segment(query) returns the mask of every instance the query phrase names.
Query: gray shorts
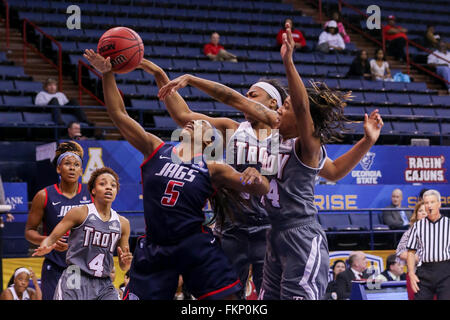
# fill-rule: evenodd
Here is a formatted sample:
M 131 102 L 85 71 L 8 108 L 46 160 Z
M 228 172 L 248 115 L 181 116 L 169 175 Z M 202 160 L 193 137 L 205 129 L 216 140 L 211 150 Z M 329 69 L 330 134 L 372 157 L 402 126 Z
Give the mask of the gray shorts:
M 326 236 L 319 223 L 315 222 L 298 226 L 289 229 L 281 230 L 271 229 L 267 235 L 267 247 L 264 266 L 263 281 L 259 299 L 264 300 L 320 300 L 324 295 L 328 284 L 329 256 L 328 245 Z
M 100 278 L 91 276 L 83 272 L 75 272 L 69 268 L 65 269 L 61 277 L 58 282 L 53 299 L 54 300 L 120 300 L 119 295 L 110 278 Z

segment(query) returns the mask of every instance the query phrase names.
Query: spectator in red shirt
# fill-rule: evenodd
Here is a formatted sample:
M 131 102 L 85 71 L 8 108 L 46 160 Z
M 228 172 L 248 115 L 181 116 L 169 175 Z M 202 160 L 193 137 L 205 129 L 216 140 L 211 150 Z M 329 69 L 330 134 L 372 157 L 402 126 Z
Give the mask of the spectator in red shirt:
M 390 54 L 401 61 L 406 61 L 405 49 L 407 38 L 406 32 L 408 30 L 399 26 L 395 25 L 395 18 L 392 14 L 388 18 L 388 25 L 383 27 L 383 35 L 386 39 L 387 49 Z
M 306 41 L 303 35 L 298 29 L 294 29 L 293 20 L 289 18 L 285 20 L 284 24 L 284 28 L 280 29 L 276 37 L 277 43 L 280 47 L 283 43 L 283 39 L 282 38 L 284 33 L 286 33 L 286 29 L 288 26 L 291 30 L 293 39 L 295 43 L 295 48 L 298 49 L 302 51 L 309 51 L 306 45 Z
M 225 50 L 223 46 L 219 44 L 220 39 L 220 35 L 216 32 L 211 33 L 211 39 L 210 43 L 204 45 L 204 54 L 214 61 L 226 61 L 237 62 L 237 57 L 229 52 Z

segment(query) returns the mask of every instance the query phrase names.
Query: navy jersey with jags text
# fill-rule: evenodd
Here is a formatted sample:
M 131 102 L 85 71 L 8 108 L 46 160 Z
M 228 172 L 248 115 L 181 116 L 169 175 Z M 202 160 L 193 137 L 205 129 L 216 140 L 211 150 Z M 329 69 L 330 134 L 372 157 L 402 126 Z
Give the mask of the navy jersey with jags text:
M 168 244 L 175 243 L 187 236 L 201 231 L 204 220 L 203 208 L 207 200 L 214 192 L 207 165 L 203 158 L 198 158 L 198 163 L 194 160 L 190 163 L 173 163 L 172 156 L 174 145 L 163 143 L 141 164 L 141 169 L 143 188 L 144 210 L 147 232 L 147 238 L 152 242 L 160 244 Z
M 92 202 L 91 196 L 86 185 L 79 184 L 77 193 L 74 197 L 70 199 L 63 195 L 57 184 L 54 184 L 45 188 L 46 194 L 46 198 L 43 221 L 43 227 L 44 235 L 48 236 L 59 222 L 61 221 L 68 211 L 74 207 L 82 206 Z M 66 252 L 59 252 L 55 250 L 46 255 L 46 258 L 62 268 L 67 268 L 66 259 Z

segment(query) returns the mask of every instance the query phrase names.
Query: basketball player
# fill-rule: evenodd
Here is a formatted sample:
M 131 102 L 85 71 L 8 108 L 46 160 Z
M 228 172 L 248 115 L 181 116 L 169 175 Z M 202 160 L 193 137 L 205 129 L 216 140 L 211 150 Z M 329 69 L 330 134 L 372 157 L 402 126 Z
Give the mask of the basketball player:
M 7 289 L 2 292 L 0 296 L 0 300 L 42 300 L 42 293 L 38 283 L 37 278 L 35 274 L 30 267 L 29 269 L 22 267 L 18 267 L 15 271 L 7 285 Z M 32 279 L 35 289 L 29 287 L 29 282 L 30 278 Z
M 212 139 L 194 139 L 194 132 L 201 132 L 203 138 L 213 127 L 206 120 L 188 121 L 183 128 L 183 140 L 176 148 L 147 132 L 127 114 L 113 74 L 111 70 L 111 63 L 91 50 L 86 50 L 84 55 L 97 70 L 103 73 L 103 89 L 108 113 L 124 137 L 143 154 L 146 160 L 141 164 L 144 198 L 144 211 L 147 229 L 146 236 L 138 242 L 130 272 L 130 281 L 125 292 L 124 299 L 172 299 L 176 291 L 179 275 L 182 275 L 187 288 L 197 299 L 212 299 L 235 298 L 234 294 L 241 289 L 241 284 L 225 255 L 210 231 L 202 228 L 204 217 L 202 209 L 207 199 L 216 195 L 213 203 L 216 210 L 220 210 L 217 196 L 231 190 L 262 195 L 268 191 L 268 181 L 252 168 L 248 168 L 242 175 L 226 164 L 215 162 L 206 162 L 203 155 L 193 157 L 195 147 L 199 146 L 203 150 L 212 144 Z
M 60 144 L 57 148 L 53 162 L 60 177 L 60 182 L 40 190 L 34 197 L 28 217 L 25 229 L 25 238 L 30 242 L 38 246 L 61 220 L 71 208 L 91 203 L 91 197 L 86 186 L 79 183 L 79 179 L 82 175 L 82 167 L 83 149 L 79 144 L 73 141 L 68 141 Z M 63 235 L 60 239 L 57 240 L 55 249 L 46 256 L 42 265 L 41 278 L 41 283 L 43 300 L 52 300 L 57 283 L 62 273 L 67 266 L 66 262 L 67 239 L 67 235 Z M 41 235 L 37 230 L 42 221 L 44 235 Z
M 285 140 L 281 146 L 284 153 L 281 163 L 281 169 L 291 171 L 290 175 L 279 173 L 271 178 L 271 189 L 265 199 L 272 204 L 266 205 L 274 230 L 270 232 L 269 240 L 274 238 L 273 234 L 279 235 L 281 230 L 301 224 L 311 225 L 315 223 L 314 216 L 314 180 L 319 171 L 322 176 L 343 176 L 353 168 L 376 141 L 381 129 L 382 121 L 376 110 L 370 117 L 365 116 L 365 137 L 346 154 L 326 167 L 329 160 L 323 147 L 312 151 L 320 160 L 315 169 L 300 160 L 309 150 L 303 151 L 300 156 L 300 139 L 295 140 L 296 148 L 292 148 L 294 141 L 289 139 L 301 135 L 297 128 L 304 127 L 303 122 L 293 122 L 294 116 L 289 97 L 277 113 L 260 104 L 249 101 L 233 90 L 219 84 L 189 76 L 183 76 L 173 81 L 160 90 L 160 98 L 164 99 L 175 90 L 190 84 L 204 91 L 220 101 L 232 105 L 250 116 L 263 122 L 274 128 L 279 128 L 282 135 Z M 287 243 L 294 240 L 294 245 L 283 247 L 276 252 L 282 256 L 271 255 L 273 244 L 269 244 L 268 255 L 264 268 L 264 278 L 273 277 L 270 285 L 272 292 L 263 296 L 269 299 L 320 299 L 326 286 L 326 271 L 328 267 L 326 239 L 323 239 L 320 226 L 315 225 L 309 234 L 305 233 L 283 240 Z M 331 96 L 323 115 L 317 112 L 318 108 L 314 101 L 314 123 L 320 130 L 314 131 L 313 138 L 317 141 L 317 136 L 324 134 L 323 138 L 332 137 L 327 140 L 320 140 L 318 142 L 331 141 L 334 133 L 332 122 L 342 119 L 342 112 L 332 112 L 334 104 L 339 105 L 340 101 L 338 94 L 334 96 L 325 90 L 310 98 L 317 99 L 322 94 Z M 288 252 L 295 247 L 295 239 L 315 239 L 300 247 L 306 250 L 312 249 L 309 255 L 306 251 Z M 325 256 L 320 265 L 313 254 L 318 254 L 317 248 Z M 316 281 L 317 273 L 307 274 L 314 267 L 322 271 L 320 277 Z M 295 213 L 300 208 L 304 208 L 304 217 L 295 217 Z M 315 291 L 307 290 L 310 284 L 314 282 Z M 280 199 L 286 199 L 283 211 L 279 208 L 283 205 Z M 293 79 L 291 74 L 289 78 L 291 91 Z M 274 271 L 273 260 L 278 263 Z M 310 138 L 303 138 L 307 144 Z M 302 265 L 294 261 L 303 261 Z M 305 275 L 301 279 L 297 277 L 301 275 Z M 316 234 L 319 238 L 311 237 Z M 301 183 L 302 188 L 297 188 Z M 316 245 L 311 248 L 311 243 Z M 284 265 L 279 264 L 282 260 Z
M 50 235 L 43 240 L 39 248 L 35 250 L 33 256 L 41 256 L 49 253 L 57 246 L 56 242 L 63 235 L 70 231 L 66 261 L 68 266 L 64 271 L 58 283 L 53 300 L 120 300 L 119 295 L 112 282 L 110 275 L 114 266 L 113 255 L 117 245 L 119 257 L 119 264 L 122 270 L 128 270 L 132 259 L 128 243 L 130 231 L 129 221 L 110 208 L 119 190 L 119 180 L 117 175 L 111 168 L 103 167 L 94 171 L 88 183 L 89 190 L 93 197 L 93 203 L 71 209 L 54 229 Z M 78 281 L 73 278 L 78 277 Z

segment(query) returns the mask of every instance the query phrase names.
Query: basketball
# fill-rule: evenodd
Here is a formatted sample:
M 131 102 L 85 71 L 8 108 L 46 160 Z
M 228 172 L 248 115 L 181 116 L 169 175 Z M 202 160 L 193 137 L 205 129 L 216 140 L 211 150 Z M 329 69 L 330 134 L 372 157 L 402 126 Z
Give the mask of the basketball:
M 111 57 L 112 69 L 115 73 L 121 73 L 119 74 L 127 73 L 135 69 L 142 61 L 144 54 L 144 46 L 141 37 L 132 29 L 124 27 L 117 27 L 110 29 L 103 34 L 98 43 L 97 52 L 105 58 Z

